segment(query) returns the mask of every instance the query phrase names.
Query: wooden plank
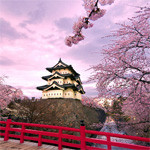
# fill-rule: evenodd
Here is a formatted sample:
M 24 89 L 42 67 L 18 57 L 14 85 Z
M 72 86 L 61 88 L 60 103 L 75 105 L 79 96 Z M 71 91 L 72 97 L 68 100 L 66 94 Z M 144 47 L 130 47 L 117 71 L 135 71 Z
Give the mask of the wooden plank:
M 58 147 L 56 146 L 44 144 L 42 146 L 38 147 L 38 143 L 37 143 L 26 141 L 23 143 L 21 145 L 19 140 L 8 139 L 10 140 L 6 141 L 3 141 L 3 138 L 0 138 L 0 150 L 38 150 L 36 149 L 43 150 L 58 150 Z M 63 148 L 63 150 L 73 150 L 68 148 L 67 148 Z

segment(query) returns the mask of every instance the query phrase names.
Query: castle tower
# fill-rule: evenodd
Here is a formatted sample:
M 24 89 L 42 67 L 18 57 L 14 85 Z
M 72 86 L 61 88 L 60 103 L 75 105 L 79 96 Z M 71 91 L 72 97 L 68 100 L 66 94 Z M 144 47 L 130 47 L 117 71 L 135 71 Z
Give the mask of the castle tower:
M 45 68 L 52 74 L 48 76 L 44 76 L 41 78 L 47 81 L 47 85 L 37 87 L 38 90 L 42 90 L 42 99 L 53 98 L 70 98 L 77 99 L 81 100 L 82 96 L 81 95 L 85 93 L 84 89 L 83 89 L 81 80 L 80 79 L 80 74 L 79 74 L 75 71 L 71 65 L 68 65 L 62 62 L 61 58 L 56 65 L 50 68 Z

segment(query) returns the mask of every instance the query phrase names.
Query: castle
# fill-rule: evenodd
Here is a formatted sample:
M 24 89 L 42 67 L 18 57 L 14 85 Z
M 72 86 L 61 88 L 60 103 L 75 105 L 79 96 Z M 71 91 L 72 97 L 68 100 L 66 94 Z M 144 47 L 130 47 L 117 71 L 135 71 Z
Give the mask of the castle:
M 71 65 L 68 65 L 66 64 L 60 59 L 56 65 L 50 68 L 47 68 L 45 69 L 52 73 L 50 74 L 52 75 L 44 76 L 41 78 L 47 81 L 47 85 L 37 87 L 38 90 L 42 90 L 42 99 L 53 98 L 68 98 L 77 99 L 81 100 L 82 96 L 85 92 L 82 86 L 82 83 L 80 78 L 80 74 L 79 74 L 75 71 Z

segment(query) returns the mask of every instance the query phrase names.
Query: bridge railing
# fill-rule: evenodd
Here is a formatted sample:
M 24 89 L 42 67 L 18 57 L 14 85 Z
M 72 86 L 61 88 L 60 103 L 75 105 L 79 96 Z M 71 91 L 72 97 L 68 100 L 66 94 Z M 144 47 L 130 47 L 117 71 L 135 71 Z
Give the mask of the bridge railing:
M 34 141 L 38 142 L 38 146 L 42 146 L 42 143 L 58 144 L 58 149 L 61 150 L 63 146 L 66 146 L 74 148 L 78 148 L 82 150 L 106 150 L 106 149 L 90 146 L 86 143 L 101 144 L 107 145 L 107 150 L 111 150 L 113 146 L 131 149 L 142 150 L 149 150 L 150 148 L 150 147 L 132 144 L 131 144 L 116 142 L 111 141 L 111 137 L 121 138 L 126 139 L 142 141 L 146 142 L 150 142 L 150 138 L 146 138 L 133 136 L 125 135 L 110 133 L 96 131 L 90 130 L 86 130 L 84 124 L 81 124 L 80 128 L 79 129 L 66 127 L 40 124 L 27 123 L 17 122 L 12 122 L 11 119 L 7 119 L 7 121 L 0 121 L 0 136 L 4 137 L 4 141 L 8 141 L 10 136 L 12 138 L 20 139 L 20 143 L 23 143 L 25 139 L 26 140 Z M 106 140 L 86 137 L 86 134 L 92 134 L 106 136 Z M 27 129 L 27 127 L 35 127 L 43 129 L 54 129 L 59 131 L 57 132 L 41 131 L 39 130 Z M 69 131 L 78 132 L 80 136 L 65 134 L 64 135 L 63 131 Z M 63 141 L 63 139 L 70 139 L 80 141 L 79 144 L 71 143 Z M 48 139 L 44 138 L 44 136 L 53 137 L 57 137 L 57 140 Z M 34 135 L 38 135 L 36 136 L 37 137 L 29 135 L 31 136 L 24 135 L 27 133 Z M 19 135 L 15 134 L 16 132 L 19 133 L 17 132 L 21 133 Z M 22 127 L 20 128 L 16 128 L 16 126 Z M 11 132 L 9 131 L 13 131 L 13 133 Z

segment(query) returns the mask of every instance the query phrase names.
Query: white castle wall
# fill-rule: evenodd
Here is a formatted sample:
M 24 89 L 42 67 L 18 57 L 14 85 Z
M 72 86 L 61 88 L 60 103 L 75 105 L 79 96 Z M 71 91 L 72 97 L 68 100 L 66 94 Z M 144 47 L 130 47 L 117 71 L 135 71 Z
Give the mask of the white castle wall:
M 70 88 L 66 89 L 68 90 L 64 90 L 64 98 L 75 98 L 74 93 L 74 91 Z
M 80 99 L 81 101 L 82 97 L 82 94 L 78 92 L 76 92 L 75 95 L 75 99 Z
M 43 91 L 42 96 L 43 99 L 52 98 L 63 98 L 63 90 L 51 90 L 49 91 Z
M 80 101 L 82 97 L 81 93 L 77 92 L 74 92 L 71 88 L 67 88 L 69 89 L 62 91 L 64 90 L 58 90 L 44 91 L 42 93 L 42 99 L 53 98 L 67 98 L 80 99 Z

